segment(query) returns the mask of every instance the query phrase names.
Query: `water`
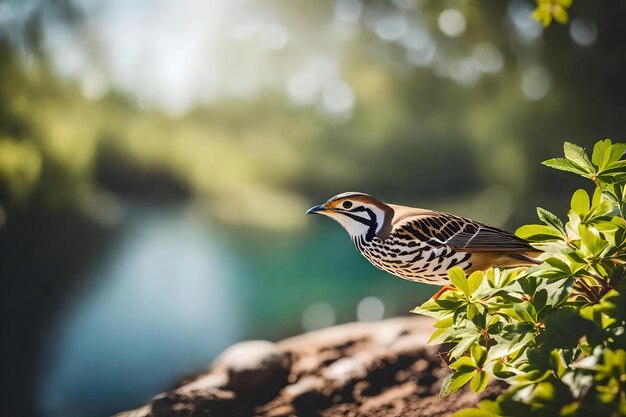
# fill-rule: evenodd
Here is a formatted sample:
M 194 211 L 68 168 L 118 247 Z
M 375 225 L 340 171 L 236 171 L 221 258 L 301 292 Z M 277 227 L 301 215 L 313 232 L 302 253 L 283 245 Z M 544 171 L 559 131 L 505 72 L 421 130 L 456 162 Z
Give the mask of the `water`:
M 312 219 L 313 226 L 303 232 L 291 234 L 225 229 L 210 224 L 183 208 L 162 210 L 134 208 L 122 223 L 122 232 L 110 251 L 102 255 L 84 279 L 86 286 L 68 296 L 63 310 L 58 316 L 43 355 L 44 368 L 39 382 L 38 405 L 43 417 L 106 416 L 125 409 L 137 407 L 154 395 L 174 386 L 182 377 L 204 370 L 221 350 L 237 341 L 254 338 L 276 340 L 308 329 L 357 319 L 357 308 L 361 318 L 402 315 L 434 291 L 432 287 L 409 283 L 376 270 L 357 254 L 348 238 L 337 225 Z

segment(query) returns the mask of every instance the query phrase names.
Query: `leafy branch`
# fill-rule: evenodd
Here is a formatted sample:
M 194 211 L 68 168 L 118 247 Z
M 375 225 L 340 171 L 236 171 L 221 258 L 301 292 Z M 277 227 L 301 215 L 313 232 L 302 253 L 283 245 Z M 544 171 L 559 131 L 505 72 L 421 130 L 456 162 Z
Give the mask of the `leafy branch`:
M 574 173 L 592 181 L 595 187 L 592 195 L 581 188 L 573 193 L 566 222 L 544 208 L 537 208 L 539 223 L 522 226 L 516 232 L 544 252 L 541 256 L 542 264 L 525 270 L 519 269 L 477 271 L 468 276 L 459 268 L 452 269 L 448 275 L 458 291 L 449 291 L 437 300 L 430 300 L 412 311 L 438 319 L 430 343 L 450 343 L 452 347 L 447 357 L 452 374 L 442 388 L 441 396 L 449 395 L 468 383 L 475 394 L 483 391 L 491 379 L 500 379 L 510 384 L 509 389 L 494 401 L 482 401 L 479 409 L 463 410 L 456 417 L 526 416 L 530 414 L 542 416 L 603 416 L 626 415 L 626 298 L 624 294 L 626 254 L 626 222 L 624 218 L 624 202 L 626 198 L 626 162 L 622 158 L 626 145 L 605 140 L 597 142 L 590 158 L 582 147 L 565 142 L 564 157 L 547 160 L 544 164 L 553 168 Z

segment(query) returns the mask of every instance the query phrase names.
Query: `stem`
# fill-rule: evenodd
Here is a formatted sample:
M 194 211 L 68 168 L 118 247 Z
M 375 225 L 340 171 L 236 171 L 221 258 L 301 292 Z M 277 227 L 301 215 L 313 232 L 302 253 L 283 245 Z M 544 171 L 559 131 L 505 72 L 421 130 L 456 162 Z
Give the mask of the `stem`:
M 598 293 L 590 286 L 583 280 L 578 280 L 574 285 L 574 289 L 579 292 L 579 294 L 583 296 L 589 302 L 593 304 L 597 304 L 599 302 Z

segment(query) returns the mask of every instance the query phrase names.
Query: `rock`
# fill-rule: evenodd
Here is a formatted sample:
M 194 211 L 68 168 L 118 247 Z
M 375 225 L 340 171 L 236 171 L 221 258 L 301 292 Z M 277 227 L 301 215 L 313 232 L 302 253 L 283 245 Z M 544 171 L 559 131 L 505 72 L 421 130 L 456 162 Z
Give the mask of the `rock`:
M 321 394 L 323 389 L 324 389 L 325 383 L 323 379 L 317 376 L 309 376 L 299 380 L 299 381 L 295 383 L 290 385 L 283 390 L 283 394 L 291 401 L 296 401 L 301 397 L 312 393 Z
M 361 351 L 350 357 L 342 358 L 336 361 L 330 365 L 323 371 L 322 376 L 329 381 L 340 388 L 342 388 L 350 382 L 365 379 L 369 371 L 374 368 L 379 359 L 371 352 L 365 351 Z
M 155 417 L 222 417 L 231 415 L 235 405 L 234 403 L 235 397 L 234 393 L 213 388 L 206 388 L 199 390 L 183 390 L 181 389 L 160 395 L 153 399 L 151 403 L 151 412 L 150 416 Z
M 112 417 L 149 417 L 152 415 L 151 412 L 151 405 L 147 405 L 140 408 L 116 414 L 116 415 Z
M 276 408 L 271 409 L 267 414 L 267 417 L 287 417 L 292 415 L 294 411 L 293 407 L 288 405 L 284 405 Z
M 228 377 L 225 372 L 216 371 L 211 373 L 202 375 L 198 377 L 194 380 L 180 387 L 177 391 L 181 393 L 185 393 L 200 392 L 204 390 L 218 390 L 222 389 L 226 387 L 228 383 Z
M 262 389 L 271 389 L 276 390 L 286 384 L 290 365 L 290 357 L 274 343 L 266 341 L 247 341 L 233 345 L 220 355 L 214 363 L 213 368 L 218 369 L 224 369 L 228 376 L 228 387 L 237 393 L 244 395 Z
M 416 384 L 413 382 L 408 382 L 401 385 L 395 386 L 386 390 L 379 395 L 365 401 L 361 406 L 359 410 L 362 413 L 366 413 L 369 411 L 386 407 L 401 408 L 404 398 L 414 393 L 416 389 Z M 391 414 L 400 415 L 402 414 L 398 411 Z
M 120 417 L 251 417 L 331 417 L 448 416 L 460 409 L 477 405 L 478 397 L 465 388 L 442 400 L 437 397 L 442 383 L 450 371 L 439 356 L 439 348 L 425 345 L 433 330 L 430 318 L 406 317 L 370 323 L 350 323 L 301 335 L 276 343 L 257 341 L 239 343 L 226 350 L 214 363 L 209 372 L 198 377 L 177 389 L 156 398 L 146 406 Z M 486 396 L 494 396 L 502 390 L 502 386 L 489 385 Z
M 329 402 L 329 396 L 323 392 L 325 387 L 325 383 L 324 379 L 318 376 L 309 376 L 303 378 L 294 384 L 290 385 L 283 390 L 284 397 L 292 404 L 295 409 L 300 412 L 310 410 L 319 409 L 324 404 Z

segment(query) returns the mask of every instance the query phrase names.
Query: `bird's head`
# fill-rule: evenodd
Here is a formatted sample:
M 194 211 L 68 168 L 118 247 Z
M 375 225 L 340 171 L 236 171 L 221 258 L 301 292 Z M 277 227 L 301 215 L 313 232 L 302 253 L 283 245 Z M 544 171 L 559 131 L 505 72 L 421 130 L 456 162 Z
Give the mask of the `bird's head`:
M 352 237 L 364 236 L 366 240 L 370 241 L 376 236 L 384 240 L 389 234 L 391 230 L 391 221 L 395 211 L 389 206 L 377 200 L 371 196 L 360 192 L 347 192 L 335 196 L 331 198 L 322 205 L 315 206 L 309 209 L 305 214 L 321 214 L 332 218 L 342 225 L 350 235 Z

